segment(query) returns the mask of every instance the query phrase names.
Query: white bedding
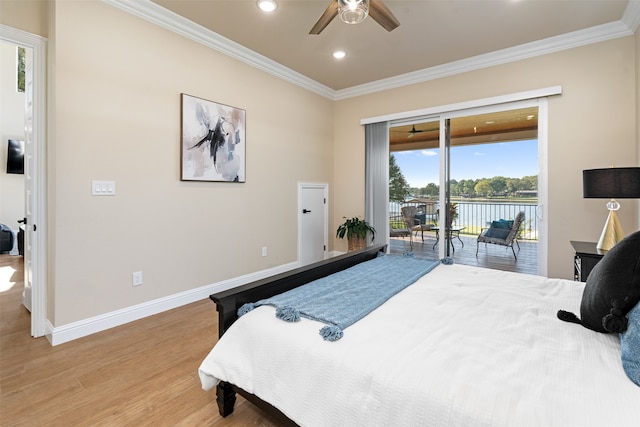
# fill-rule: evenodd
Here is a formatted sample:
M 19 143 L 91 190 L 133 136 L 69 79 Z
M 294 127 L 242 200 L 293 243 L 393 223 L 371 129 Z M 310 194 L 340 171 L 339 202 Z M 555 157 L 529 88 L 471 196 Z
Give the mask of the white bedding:
M 584 283 L 457 265 L 441 265 L 345 331 L 342 339 L 335 342 L 324 341 L 317 332 L 324 325 L 306 318 L 295 324 L 275 319 L 273 306 L 260 307 L 240 318 L 220 340 L 202 363 L 199 372 L 203 388 L 208 391 L 220 380 L 228 381 L 272 404 L 298 424 L 310 426 L 640 426 L 640 389 L 627 378 L 622 368 L 619 336 L 611 334 L 600 334 L 556 318 L 558 308 L 578 313 Z

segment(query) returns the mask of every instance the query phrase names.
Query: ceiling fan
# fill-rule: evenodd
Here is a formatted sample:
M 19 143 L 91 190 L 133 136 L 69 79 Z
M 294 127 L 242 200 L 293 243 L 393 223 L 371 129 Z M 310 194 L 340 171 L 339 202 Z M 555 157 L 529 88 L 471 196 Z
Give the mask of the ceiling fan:
M 415 136 L 416 134 L 424 132 L 428 132 L 432 131 L 437 130 L 440 128 L 438 127 L 427 129 L 416 129 L 414 124 L 412 126 L 411 130 L 408 131 L 404 130 L 399 130 L 391 129 L 392 132 L 397 132 L 408 133 L 407 138 L 411 138 Z
M 411 130 L 408 133 L 408 134 L 407 138 L 411 138 L 417 133 L 425 132 L 422 130 L 417 130 L 415 129 L 415 125 L 413 125 Z
M 320 34 L 329 23 L 339 14 L 341 19 L 345 22 L 353 24 L 358 23 L 365 19 L 369 14 L 374 20 L 388 31 L 391 31 L 400 25 L 399 21 L 381 0 L 332 0 L 328 7 L 315 24 L 308 34 Z

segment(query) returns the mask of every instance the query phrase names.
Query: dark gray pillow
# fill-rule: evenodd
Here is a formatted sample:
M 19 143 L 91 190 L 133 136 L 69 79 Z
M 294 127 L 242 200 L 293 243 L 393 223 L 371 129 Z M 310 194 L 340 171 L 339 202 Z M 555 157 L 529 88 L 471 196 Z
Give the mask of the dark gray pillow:
M 573 314 L 562 310 L 558 311 L 558 317 L 562 320 L 579 323 L 585 327 L 600 332 L 610 332 L 621 333 L 627 329 L 627 320 L 626 315 L 640 300 L 640 230 L 626 237 L 605 254 L 591 272 L 586 282 L 580 308 L 581 320 Z

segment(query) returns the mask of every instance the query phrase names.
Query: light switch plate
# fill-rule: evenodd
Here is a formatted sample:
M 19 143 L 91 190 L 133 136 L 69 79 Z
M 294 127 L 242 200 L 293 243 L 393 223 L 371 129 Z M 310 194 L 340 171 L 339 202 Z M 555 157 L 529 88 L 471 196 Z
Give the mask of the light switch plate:
M 116 194 L 116 190 L 115 181 L 92 181 L 92 195 L 97 196 L 112 196 Z

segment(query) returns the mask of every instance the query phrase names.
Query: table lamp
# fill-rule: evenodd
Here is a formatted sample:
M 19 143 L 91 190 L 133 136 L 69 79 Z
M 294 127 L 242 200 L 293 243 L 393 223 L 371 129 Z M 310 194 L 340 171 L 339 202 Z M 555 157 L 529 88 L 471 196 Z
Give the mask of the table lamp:
M 640 198 L 640 167 L 634 167 L 618 168 L 613 167 L 609 168 L 583 170 L 583 198 L 606 198 L 611 200 L 606 205 L 609 210 L 609 214 L 600 238 L 597 244 L 597 248 L 603 250 L 609 250 L 617 243 L 624 238 L 624 233 L 617 217 L 616 211 L 620 208 L 620 204 L 615 200 L 622 198 Z

